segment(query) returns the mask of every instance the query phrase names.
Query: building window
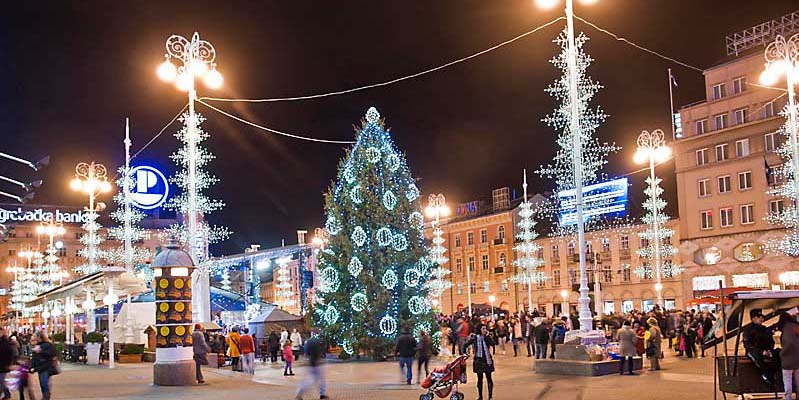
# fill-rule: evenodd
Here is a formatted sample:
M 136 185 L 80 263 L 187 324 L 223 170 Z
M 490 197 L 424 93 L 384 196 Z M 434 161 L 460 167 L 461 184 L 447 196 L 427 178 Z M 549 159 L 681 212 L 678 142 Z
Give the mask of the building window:
M 630 282 L 631 280 L 631 272 L 630 265 L 628 264 L 623 264 L 621 272 L 622 274 L 622 281 L 625 282 Z
M 711 229 L 712 229 L 713 225 L 712 220 L 712 210 L 706 210 L 700 212 L 700 229 L 704 230 Z
M 458 283 L 457 286 L 457 293 L 458 295 L 462 295 L 463 293 L 463 285 L 460 283 Z
M 703 148 L 703 149 L 696 150 L 695 155 L 696 153 L 696 165 L 699 166 L 706 164 L 708 161 L 708 150 L 707 148 Z
M 8 255 L 11 256 L 15 256 L 16 254 L 16 249 L 9 249 L 8 251 Z
M 499 253 L 499 266 L 503 267 L 506 266 L 507 262 L 507 258 L 505 253 L 503 252 L 501 253 Z
M 25 232 L 25 238 L 31 238 L 33 237 L 33 233 L 31 232 Z
M 720 130 L 724 129 L 728 127 L 728 118 L 727 113 L 724 113 L 716 115 L 713 117 L 714 123 L 714 130 Z
M 699 197 L 706 197 L 710 195 L 709 184 L 709 179 L 700 179 L 698 182 L 698 193 Z
M 620 238 L 620 248 L 623 250 L 629 250 L 629 236 L 627 235 L 621 235 Z
M 743 77 L 734 78 L 732 82 L 733 90 L 733 94 L 738 94 L 743 93 L 746 89 L 746 77 L 741 76 Z
M 473 232 L 467 232 L 467 245 L 470 246 L 474 244 L 474 236 Z
M 784 205 L 783 200 L 779 199 L 777 200 L 770 200 L 769 203 L 769 209 L 771 214 L 777 215 L 782 214 L 782 213 L 784 209 Z
M 763 118 L 769 118 L 774 117 L 775 113 L 775 108 L 774 101 L 770 101 L 772 102 L 765 103 L 763 107 Z
M 76 240 L 80 240 L 83 236 L 83 232 L 76 232 L 75 234 L 75 238 Z
M 497 233 L 498 239 L 504 243 L 505 235 L 505 229 L 503 225 L 500 225 L 497 230 Z
M 610 251 L 610 239 L 608 238 L 603 238 L 601 239 L 602 247 L 602 252 L 604 252 L 606 253 Z
M 714 85 L 712 88 L 712 99 L 714 100 L 718 100 L 723 98 L 726 97 L 726 84 L 724 83 L 719 83 L 721 84 Z
M 570 241 L 568 244 L 568 256 L 572 257 L 575 253 L 575 243 Z
M 457 273 L 461 273 L 462 271 L 462 259 L 460 258 L 456 258 L 455 263 L 456 271 Z
M 482 255 L 481 258 L 481 262 L 482 268 L 485 272 L 486 271 L 489 269 L 489 256 L 487 255 Z
M 490 282 L 488 281 L 484 281 L 483 284 L 483 292 L 486 293 L 490 292 Z
M 461 247 L 461 238 L 460 234 L 456 234 L 455 237 L 455 247 Z
M 612 281 L 612 274 L 611 265 L 608 263 L 604 263 L 602 266 L 602 270 L 603 282 L 606 283 L 611 283 Z
M 724 143 L 726 144 L 715 145 L 715 151 L 716 161 L 718 162 L 727 160 L 729 158 L 728 149 L 728 144 Z
M 509 287 L 508 280 L 506 279 L 501 281 L 501 291 L 504 292 L 509 292 Z
M 732 208 L 722 208 L 718 211 L 720 211 L 720 226 L 723 227 L 731 227 L 733 224 L 733 217 Z
M 57 254 L 55 254 L 59 257 L 66 257 L 67 253 L 67 251 L 66 247 L 62 247 L 59 249 L 57 249 Z
M 639 240 L 639 249 L 644 249 L 649 247 L 649 239 L 642 237 L 640 237 Z
M 764 135 L 764 145 L 765 151 L 770 152 L 776 151 L 776 132 L 771 132 L 773 133 L 768 133 Z
M 475 271 L 475 257 L 473 256 L 469 256 L 468 261 L 468 265 L 470 273 Z
M 568 270 L 569 280 L 570 284 L 573 285 L 578 283 L 578 274 L 576 274 L 574 269 L 570 269 Z
M 560 287 L 561 283 L 561 272 L 559 269 L 555 269 L 554 271 L 553 269 L 553 287 Z
M 738 175 L 739 186 L 739 190 L 747 190 L 752 188 L 752 175 L 751 171 L 746 171 L 744 172 L 740 172 Z
M 696 134 L 703 134 L 707 132 L 708 130 L 708 121 L 707 119 L 703 119 L 702 120 L 698 120 L 695 124 Z
M 75 253 L 75 257 L 81 257 L 81 253 L 80 255 L 81 250 L 76 250 Z
M 559 260 L 559 249 L 557 244 L 553 244 L 552 247 L 552 256 L 553 260 Z
M 471 294 L 475 294 L 476 292 L 476 283 L 472 282 L 471 284 L 470 282 L 470 287 L 469 289 Z
M 748 204 L 740 206 L 741 214 L 741 224 L 752 224 L 755 222 L 754 217 L 754 204 Z
M 721 193 L 727 193 L 731 191 L 731 178 L 729 175 L 728 175 L 717 177 L 718 181 L 718 192 Z
M 591 241 L 585 241 L 585 253 L 588 254 L 593 254 L 593 246 Z
M 480 232 L 480 237 L 481 243 L 487 243 L 487 231 L 486 229 L 482 229 Z
M 742 108 L 734 111 L 734 120 L 736 125 L 744 124 L 744 123 L 748 122 L 748 111 L 746 108 Z
M 736 157 L 739 157 L 738 158 L 747 156 L 750 154 L 749 147 L 749 139 L 743 139 L 735 142 L 736 150 Z
M 539 259 L 543 259 L 544 257 L 544 252 L 543 247 L 541 247 L 539 246 L 536 252 L 536 257 Z

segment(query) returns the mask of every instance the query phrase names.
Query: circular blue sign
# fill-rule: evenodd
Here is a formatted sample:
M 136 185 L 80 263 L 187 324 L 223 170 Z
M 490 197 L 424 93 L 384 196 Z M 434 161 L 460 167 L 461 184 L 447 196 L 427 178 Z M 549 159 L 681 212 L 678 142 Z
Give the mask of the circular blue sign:
M 164 174 L 154 167 L 143 165 L 132 168 L 130 173 L 134 183 L 130 194 L 133 204 L 137 207 L 143 209 L 154 209 L 160 207 L 167 200 L 169 192 L 169 184 L 167 179 Z

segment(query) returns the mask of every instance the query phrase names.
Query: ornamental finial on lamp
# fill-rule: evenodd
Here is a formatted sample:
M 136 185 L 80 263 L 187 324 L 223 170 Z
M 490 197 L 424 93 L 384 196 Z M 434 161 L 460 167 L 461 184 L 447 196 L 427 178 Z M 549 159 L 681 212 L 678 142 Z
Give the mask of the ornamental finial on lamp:
M 375 107 L 371 107 L 367 110 L 366 117 L 367 122 L 372 123 L 378 123 L 380 119 L 380 115 L 376 108 Z

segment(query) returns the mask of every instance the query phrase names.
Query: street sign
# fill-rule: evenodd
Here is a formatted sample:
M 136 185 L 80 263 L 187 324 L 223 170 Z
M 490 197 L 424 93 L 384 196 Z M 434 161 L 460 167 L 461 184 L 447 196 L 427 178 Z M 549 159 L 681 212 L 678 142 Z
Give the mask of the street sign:
M 134 184 L 131 190 L 131 198 L 135 206 L 142 209 L 154 209 L 159 207 L 167 200 L 169 193 L 169 183 L 164 174 L 157 169 L 150 166 L 142 165 L 131 168 L 131 174 Z

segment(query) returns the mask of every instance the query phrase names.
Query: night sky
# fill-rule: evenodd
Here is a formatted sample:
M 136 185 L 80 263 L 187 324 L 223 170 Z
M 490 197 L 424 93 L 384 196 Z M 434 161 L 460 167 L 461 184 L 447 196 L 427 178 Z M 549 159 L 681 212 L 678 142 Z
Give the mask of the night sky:
M 84 199 L 67 188 L 77 162 L 94 160 L 115 168 L 123 162 L 124 117 L 131 118 L 134 151 L 145 143 L 186 104 L 186 94 L 157 79 L 154 70 L 163 59 L 165 38 L 174 33 L 189 36 L 196 30 L 216 47 L 218 67 L 226 79 L 220 91 L 199 90 L 199 96 L 258 98 L 315 94 L 384 81 L 430 68 L 484 49 L 558 17 L 560 9 L 539 10 L 532 0 L 306 1 L 75 2 L 15 2 L 4 7 L 0 31 L 0 150 L 35 160 L 49 153 L 53 165 L 39 176 L 46 181 L 35 203 L 79 205 Z M 543 89 L 560 74 L 547 62 L 559 50 L 551 42 L 565 22 L 473 60 L 422 77 L 381 88 L 317 100 L 259 104 L 213 104 L 272 128 L 319 138 L 347 140 L 354 138 L 353 126 L 371 105 L 378 107 L 399 147 L 404 150 L 424 195 L 443 192 L 451 203 L 490 198 L 490 190 L 507 185 L 520 189 L 521 169 L 535 170 L 554 155 L 554 132 L 540 121 L 555 105 Z M 343 146 L 296 141 L 255 130 L 198 105 L 208 119 L 203 126 L 213 136 L 205 143 L 218 156 L 209 169 L 222 180 L 210 193 L 228 204 L 227 208 L 210 216 L 211 223 L 224 224 L 236 233 L 214 253 L 234 253 L 254 242 L 266 247 L 295 242 L 295 229 L 318 227 L 323 219 L 322 194 L 334 177 Z M 703 69 L 725 58 L 724 36 L 798 9 L 796 1 L 601 0 L 592 6 L 575 5 L 577 14 L 630 40 Z M 671 66 L 679 84 L 674 96 L 677 108 L 704 98 L 703 75 L 623 44 L 578 21 L 575 27 L 592 37 L 586 49 L 596 60 L 588 73 L 606 87 L 596 99 L 611 117 L 597 132 L 602 140 L 616 142 L 626 148 L 612 158 L 607 172 L 612 176 L 638 169 L 630 162 L 639 131 L 661 128 L 670 134 L 666 69 Z M 137 159 L 175 171 L 168 155 L 177 148 L 176 123 Z M 0 173 L 24 180 L 37 176 L 27 168 L 0 160 Z M 551 190 L 553 184 L 531 175 L 531 191 Z M 673 178 L 667 175 L 664 182 L 670 198 L 675 198 Z M 633 179 L 633 193 L 642 190 L 640 179 Z M 664 175 L 674 168 L 672 163 L 659 167 Z M 14 187 L 2 184 L 0 190 L 14 191 Z

